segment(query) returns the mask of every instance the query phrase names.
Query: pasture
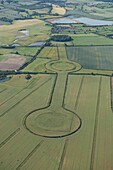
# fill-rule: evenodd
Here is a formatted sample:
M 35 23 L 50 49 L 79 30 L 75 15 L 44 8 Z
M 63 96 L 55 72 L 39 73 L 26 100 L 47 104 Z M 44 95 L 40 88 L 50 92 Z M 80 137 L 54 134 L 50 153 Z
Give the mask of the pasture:
M 15 21 L 13 24 L 9 25 L 1 25 L 0 28 L 0 33 L 1 37 L 0 42 L 2 47 L 3 46 L 17 44 L 21 46 L 27 46 L 38 41 L 44 41 L 48 39 L 49 37 L 48 33 L 50 32 L 50 27 L 46 25 L 47 24 L 43 21 L 36 19 L 32 19 L 28 20 L 21 20 Z M 19 30 L 26 30 L 30 33 L 28 34 L 30 35 L 26 36 Z
M 112 158 L 113 152 L 112 147 L 113 135 L 112 130 L 113 132 L 112 106 L 112 98 L 113 94 L 112 85 L 112 79 L 110 75 L 106 76 L 102 76 L 107 71 L 102 70 L 101 65 L 106 66 L 104 59 L 107 54 L 107 50 L 111 51 L 110 55 L 112 56 L 112 47 L 68 47 L 67 48 L 61 47 L 47 47 L 43 49 L 35 61 L 25 68 L 25 70 L 38 72 L 36 75 L 31 75 L 31 79 L 27 80 L 26 79 L 24 74 L 17 75 L 13 75 L 10 80 L 2 83 L 0 83 L 0 159 L 0 169 L 3 170 L 48 170 L 73 170 L 77 169 L 84 170 L 113 170 L 113 163 Z M 93 63 L 101 70 L 102 74 L 90 75 L 94 69 L 86 69 L 89 74 L 85 74 L 84 69 L 77 60 L 77 56 L 80 52 L 84 54 L 84 58 L 80 59 L 85 62 L 87 55 L 91 60 L 88 64 Z M 94 62 L 99 58 L 93 54 L 96 52 L 100 58 L 100 64 L 99 65 Z
M 68 1 L 70 6 L 74 8 L 73 11 L 71 8 L 69 11 L 69 8 L 66 12 L 67 15 L 69 15 L 77 17 L 79 16 L 80 17 L 87 17 L 95 19 L 103 19 L 112 20 L 113 16 L 112 14 L 113 6 L 112 2 L 111 0 L 109 4 L 108 1 L 99 1 L 91 0 L 93 1 L 88 1 L 88 3 L 85 3 L 85 0 L 83 0 L 77 1 L 77 4 L 75 0 L 70 0 Z
M 73 44 L 76 45 L 113 45 L 113 39 L 108 38 L 104 36 L 100 36 L 99 34 L 99 36 L 95 34 L 94 35 L 90 34 L 85 33 L 87 34 L 86 35 L 84 34 L 73 35 L 75 36 L 72 35 L 73 41 Z

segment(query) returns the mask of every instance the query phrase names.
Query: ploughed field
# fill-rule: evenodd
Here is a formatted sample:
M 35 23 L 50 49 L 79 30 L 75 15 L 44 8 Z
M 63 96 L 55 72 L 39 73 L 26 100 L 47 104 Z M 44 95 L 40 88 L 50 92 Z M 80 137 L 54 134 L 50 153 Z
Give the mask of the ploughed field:
M 15 75 L 10 80 L 0 84 L 0 160 L 0 169 L 3 170 L 47 170 L 104 170 L 113 170 L 113 162 L 112 158 L 113 152 L 112 148 L 113 140 L 113 124 L 112 101 L 112 86 L 113 82 L 112 77 L 112 72 L 108 72 L 104 77 L 104 70 L 95 75 L 91 74 L 97 67 L 92 68 L 92 70 L 82 68 L 82 63 L 78 62 L 76 54 L 78 47 L 74 48 L 54 47 L 46 47 L 41 52 L 35 61 L 25 68 L 25 70 L 30 71 L 34 68 L 39 74 L 33 75 L 30 80 L 26 80 L 24 75 Z M 88 55 L 92 58 L 92 62 L 94 62 L 94 56 L 92 57 L 89 52 L 87 47 Z M 102 59 L 105 57 L 104 52 L 100 54 Z M 98 51 L 99 46 L 94 48 Z M 84 54 L 84 62 L 86 56 Z M 98 70 L 102 68 L 98 66 Z M 85 47 L 80 47 L 84 50 Z M 104 68 L 108 70 L 110 68 Z M 86 70 L 88 74 L 86 74 Z

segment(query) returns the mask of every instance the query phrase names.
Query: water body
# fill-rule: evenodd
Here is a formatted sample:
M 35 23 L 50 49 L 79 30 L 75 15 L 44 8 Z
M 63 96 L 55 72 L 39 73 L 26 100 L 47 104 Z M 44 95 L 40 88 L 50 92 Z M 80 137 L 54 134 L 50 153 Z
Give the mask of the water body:
M 78 22 L 73 19 L 69 18 L 60 18 L 58 19 L 53 19 L 47 20 L 50 22 L 54 24 L 55 23 L 61 24 L 59 23 L 63 24 L 65 23 L 68 24 L 76 23 Z
M 6 77 L 2 79 L 1 78 L 0 83 L 3 82 L 10 80 L 10 78 L 8 77 Z
M 45 42 L 36 42 L 29 45 L 30 46 L 39 46 L 44 45 Z
M 10 46 L 15 47 L 21 46 L 18 44 L 13 44 Z
M 113 25 L 113 21 L 112 21 L 98 20 L 85 17 L 80 17 L 82 18 L 76 18 L 75 20 L 79 22 L 79 23 L 83 23 L 87 25 L 94 26 L 100 26 L 109 25 Z
M 54 24 L 54 23 L 61 24 L 68 24 L 77 23 L 81 23 L 91 26 L 100 26 L 109 25 L 113 25 L 113 21 L 98 20 L 85 17 L 75 18 L 70 18 L 66 17 L 68 18 L 64 17 L 66 18 L 55 19 L 47 20 L 50 22 Z

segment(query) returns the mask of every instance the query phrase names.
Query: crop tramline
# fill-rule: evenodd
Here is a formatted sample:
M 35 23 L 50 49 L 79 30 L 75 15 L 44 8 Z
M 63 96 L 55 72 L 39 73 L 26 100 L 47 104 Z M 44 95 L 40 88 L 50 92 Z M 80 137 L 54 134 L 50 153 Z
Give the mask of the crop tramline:
M 112 133 L 113 129 L 112 108 L 113 83 L 112 76 L 112 71 L 105 70 L 94 70 L 97 69 L 104 69 L 109 66 L 112 67 L 112 47 L 99 47 L 95 46 L 89 47 L 65 47 L 61 46 L 59 47 L 48 47 L 44 48 L 34 62 L 33 62 L 21 71 L 32 71 L 30 80 L 25 80 L 26 73 L 13 76 L 9 81 L 0 84 L 0 130 L 0 169 L 9 170 L 38 170 L 65 170 L 73 170 L 77 169 L 82 170 L 113 170 L 113 162 L 112 157 L 113 153 L 112 148 L 113 135 Z M 109 49 L 110 52 L 107 58 L 107 55 Z

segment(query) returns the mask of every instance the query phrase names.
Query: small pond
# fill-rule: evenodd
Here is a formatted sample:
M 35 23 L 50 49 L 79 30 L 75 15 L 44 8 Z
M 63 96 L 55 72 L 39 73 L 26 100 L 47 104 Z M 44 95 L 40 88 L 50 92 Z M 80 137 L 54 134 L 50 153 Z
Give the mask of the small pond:
M 50 22 L 54 24 L 54 23 L 61 24 L 59 23 L 64 24 L 68 24 L 77 23 L 74 19 L 66 18 L 60 18 L 58 19 L 53 19 L 47 20 Z
M 76 18 L 72 17 L 74 18 L 64 17 L 66 18 L 52 19 L 51 19 L 47 21 L 50 22 L 54 24 L 54 23 L 59 24 L 69 24 L 76 23 L 74 24 L 78 23 L 82 23 L 90 26 L 100 26 L 109 25 L 113 25 L 113 21 L 99 20 L 89 18 L 85 17 Z
M 12 78 L 6 77 L 4 77 L 4 78 L 0 80 L 0 84 L 2 82 L 5 82 L 11 79 Z
M 45 42 L 36 42 L 29 45 L 30 46 L 40 46 L 45 44 Z
M 83 23 L 87 25 L 94 26 L 100 26 L 109 25 L 113 25 L 113 21 L 99 20 L 89 18 L 83 17 L 79 18 L 74 19 L 80 23 Z

